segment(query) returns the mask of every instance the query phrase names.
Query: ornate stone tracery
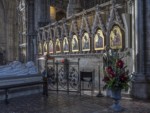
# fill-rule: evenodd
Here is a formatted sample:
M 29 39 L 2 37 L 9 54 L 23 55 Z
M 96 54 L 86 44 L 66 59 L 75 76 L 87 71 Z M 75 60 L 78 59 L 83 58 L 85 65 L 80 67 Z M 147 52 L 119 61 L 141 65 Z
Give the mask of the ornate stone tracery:
M 88 12 L 84 11 L 82 17 L 80 31 L 80 36 L 82 36 L 85 31 L 89 33 L 90 35 L 91 31 L 91 30 L 89 22 L 87 15 L 87 13 Z
M 101 11 L 100 7 L 97 5 L 95 8 L 95 15 L 93 24 L 92 28 L 92 32 L 93 34 L 96 33 L 97 29 L 103 29 L 101 30 L 105 33 L 106 32 L 106 28 L 103 20 L 102 21 L 101 13 L 103 13 L 103 11 Z
M 42 35 L 42 37 L 45 42 L 46 40 L 46 32 L 43 28 Z
M 68 38 L 69 34 L 69 31 L 67 23 L 65 18 L 63 18 L 62 23 L 62 28 L 61 26 L 62 30 L 62 37 L 67 36 Z
M 90 51 L 93 52 L 97 51 L 96 52 L 100 51 L 103 49 L 93 49 L 95 48 L 94 43 L 94 38 L 97 32 L 97 30 L 102 30 L 104 38 L 103 46 L 107 45 L 110 45 L 110 40 L 109 36 L 112 29 L 114 25 L 118 25 L 121 29 L 121 33 L 124 29 L 124 25 L 123 25 L 121 17 L 117 9 L 118 8 L 118 4 L 117 6 L 114 1 L 111 4 L 109 12 L 109 15 L 106 22 L 103 20 L 106 16 L 105 12 L 104 7 L 98 5 L 92 10 L 91 11 L 85 10 L 82 12 L 78 14 L 75 14 L 70 17 L 66 19 L 64 18 L 61 20 L 57 22 L 51 24 L 45 27 L 42 28 L 45 29 L 50 29 L 48 30 L 50 33 L 50 38 L 48 38 L 48 40 L 52 39 L 55 47 L 56 45 L 56 39 L 58 39 L 60 40 L 60 44 L 61 52 L 58 53 L 63 53 L 63 41 L 66 36 L 69 42 L 69 46 L 70 54 L 72 51 L 72 40 L 74 35 L 78 36 L 77 37 L 79 49 L 80 50 L 75 52 L 83 53 L 82 52 L 82 45 L 83 47 L 82 39 L 83 35 L 87 32 L 89 36 L 90 42 Z M 45 38 L 43 34 L 43 36 L 43 41 Z
M 69 36 L 72 37 L 74 33 L 75 34 L 78 35 L 78 27 L 77 22 L 75 18 L 75 16 L 72 20 L 71 24 L 70 27 L 71 25 L 70 29 Z
M 124 26 L 125 25 L 123 25 L 121 17 L 118 12 L 116 7 L 115 6 L 114 4 L 110 9 L 110 13 L 108 19 L 106 27 L 107 31 L 111 31 L 110 30 L 114 24 L 115 24 L 119 25 L 123 30 Z

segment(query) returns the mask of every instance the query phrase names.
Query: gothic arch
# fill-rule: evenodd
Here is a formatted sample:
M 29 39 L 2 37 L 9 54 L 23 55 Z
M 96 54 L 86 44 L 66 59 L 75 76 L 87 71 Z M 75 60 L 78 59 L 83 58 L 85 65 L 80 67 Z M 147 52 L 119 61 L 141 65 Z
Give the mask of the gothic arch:
M 72 40 L 73 35 L 78 35 L 76 36 L 80 35 L 78 33 L 78 27 L 77 22 L 74 16 L 73 19 L 74 20 L 72 20 L 70 29 L 69 34 L 69 35 Z
M 55 34 L 55 32 L 53 31 L 55 31 L 53 27 L 50 27 L 50 32 L 49 30 L 50 34 L 50 39 L 54 40 Z
M 49 33 L 47 28 L 45 31 L 46 42 L 47 41 L 49 40 Z
M 66 23 L 66 19 L 64 18 L 61 23 L 62 24 L 61 27 L 61 37 L 65 38 L 64 37 L 64 36 L 68 37 L 69 36 L 69 32 L 68 27 Z
M 60 36 L 63 40 L 65 33 L 65 31 L 63 27 L 63 26 L 62 22 L 60 26 L 59 26 L 61 33 L 60 32 Z
M 51 30 L 50 26 L 47 31 L 48 35 L 48 40 L 52 39 Z
M 97 6 L 95 10 L 95 15 L 93 23 L 92 30 L 93 35 L 95 35 L 95 34 L 99 28 L 100 29 L 101 29 L 105 35 L 106 32 L 106 28 L 103 20 L 101 15 L 101 11 L 98 6 Z
M 85 12 L 82 17 L 80 29 L 80 36 L 82 36 L 83 32 L 86 31 L 90 34 L 91 32 L 91 30 L 88 18 L 86 14 L 86 12 Z
M 57 23 L 55 24 L 57 24 L 54 29 L 54 37 L 56 41 L 57 38 L 61 39 L 61 27 L 57 25 L 59 24 Z
M 124 25 L 122 21 L 122 19 L 117 9 L 117 7 L 116 9 L 114 5 L 112 5 L 111 9 L 110 7 L 110 12 L 109 17 L 107 21 L 107 25 L 106 26 L 107 32 L 109 32 L 114 24 L 120 25 L 119 26 L 123 29 L 124 29 Z
M 110 45 L 110 34 L 113 27 L 114 26 L 116 25 L 120 27 L 119 28 L 124 32 L 124 23 L 123 25 L 122 19 L 115 5 L 115 3 L 113 3 L 111 9 L 110 7 L 110 12 L 109 17 L 107 21 L 106 28 L 107 32 L 106 33 L 106 45 Z M 123 34 L 123 38 L 124 40 L 124 36 Z

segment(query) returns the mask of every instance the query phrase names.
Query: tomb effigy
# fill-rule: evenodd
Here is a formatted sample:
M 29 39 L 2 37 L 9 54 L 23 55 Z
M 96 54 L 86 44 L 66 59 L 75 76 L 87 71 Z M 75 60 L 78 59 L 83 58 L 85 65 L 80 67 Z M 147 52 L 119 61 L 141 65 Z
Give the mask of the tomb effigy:
M 13 76 L 13 75 L 16 76 L 27 75 L 38 74 L 38 71 L 36 67 L 32 61 L 27 62 L 26 64 L 22 64 L 22 63 L 18 61 L 14 61 L 8 64 L 9 65 L 0 66 L 0 77 Z
M 42 81 L 42 77 L 40 73 L 38 73 L 38 70 L 34 63 L 31 61 L 28 62 L 24 64 L 18 61 L 14 61 L 6 65 L 0 66 L 0 85 L 1 87 L 9 86 L 13 87 L 11 86 L 18 84 L 18 86 L 20 86 L 20 84 L 26 84 L 30 83 L 31 84 L 33 83 Z M 41 89 L 42 89 L 40 84 L 38 85 L 37 83 L 37 85 L 27 88 L 23 89 L 23 87 L 18 87 L 19 88 L 15 89 L 16 86 L 13 88 L 10 89 L 13 90 L 13 94 L 12 92 L 9 96 L 9 98 L 16 97 L 21 96 L 19 95 L 24 95 L 29 94 L 38 93 L 42 91 Z M 0 100 L 3 100 L 4 98 L 5 92 L 4 94 L 3 88 L 1 88 L 0 92 L 1 92 L 0 96 Z

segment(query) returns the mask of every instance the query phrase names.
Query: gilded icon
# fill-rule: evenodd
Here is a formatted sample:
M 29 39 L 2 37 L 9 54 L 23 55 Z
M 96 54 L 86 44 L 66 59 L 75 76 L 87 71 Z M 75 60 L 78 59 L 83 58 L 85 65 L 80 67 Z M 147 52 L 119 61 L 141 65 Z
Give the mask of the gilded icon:
M 87 32 L 86 31 L 83 35 L 82 40 L 82 51 L 90 51 L 90 40 L 89 36 Z
M 103 50 L 104 48 L 104 36 L 102 30 L 99 29 L 99 31 L 98 29 L 94 38 L 94 49 L 97 50 Z
M 38 48 L 38 53 L 41 54 L 42 54 L 42 45 L 43 44 L 39 43 Z
M 118 49 L 122 48 L 122 34 L 121 30 L 118 26 L 114 26 L 110 34 L 110 47 L 113 49 Z
M 51 39 L 49 42 L 49 53 L 53 53 L 53 43 Z
M 65 52 L 69 52 L 69 45 L 67 37 L 65 37 L 63 41 L 63 51 Z
M 43 49 L 44 55 L 48 54 L 47 53 L 47 44 L 48 43 L 44 42 Z
M 79 51 L 78 42 L 77 36 L 75 35 L 73 35 L 72 42 L 72 52 L 76 52 Z
M 57 38 L 55 47 L 56 49 L 56 53 L 60 53 L 61 52 L 60 43 L 59 38 L 58 40 Z

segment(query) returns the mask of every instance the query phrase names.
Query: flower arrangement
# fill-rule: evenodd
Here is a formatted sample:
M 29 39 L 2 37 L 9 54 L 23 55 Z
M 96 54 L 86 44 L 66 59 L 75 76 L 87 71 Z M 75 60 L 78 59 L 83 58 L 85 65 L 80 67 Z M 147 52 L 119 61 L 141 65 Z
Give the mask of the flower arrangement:
M 126 69 L 127 67 L 124 62 L 123 59 L 125 56 L 120 57 L 119 52 L 120 51 L 113 52 L 113 54 L 111 50 L 109 50 L 109 53 L 107 50 L 107 62 L 103 62 L 105 63 L 104 66 L 105 66 L 104 69 L 104 76 L 103 80 L 105 83 L 104 87 L 102 88 L 107 89 L 105 88 L 112 89 L 121 89 L 121 90 L 123 89 L 128 90 L 129 86 L 129 84 L 128 84 L 130 81 L 131 80 L 128 71 L 129 73 L 128 69 Z

